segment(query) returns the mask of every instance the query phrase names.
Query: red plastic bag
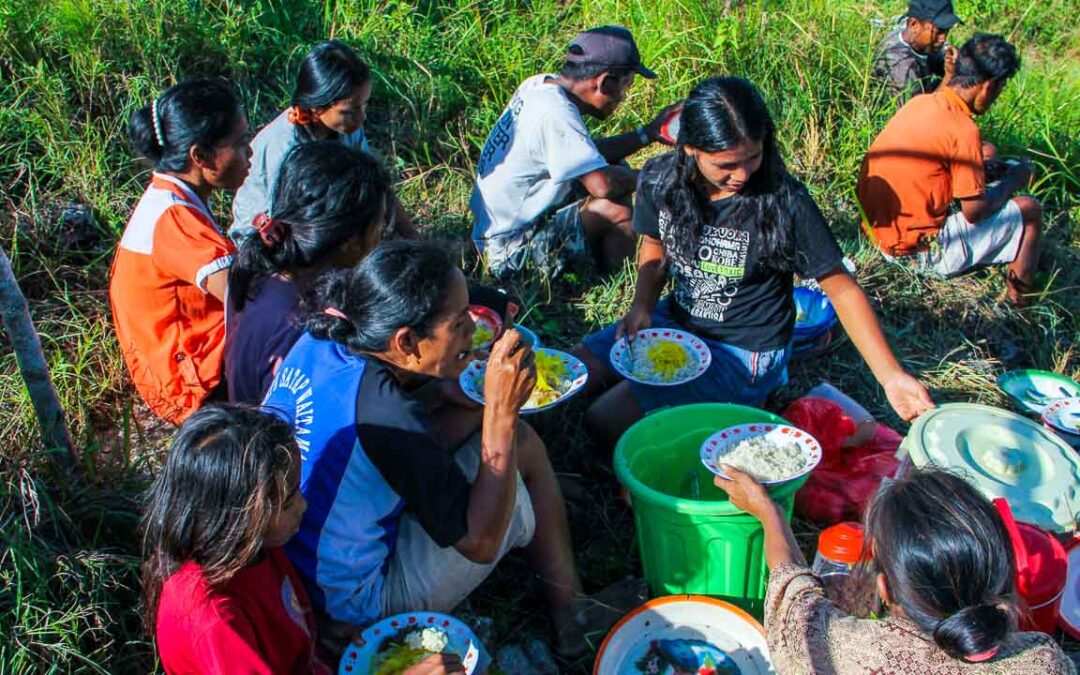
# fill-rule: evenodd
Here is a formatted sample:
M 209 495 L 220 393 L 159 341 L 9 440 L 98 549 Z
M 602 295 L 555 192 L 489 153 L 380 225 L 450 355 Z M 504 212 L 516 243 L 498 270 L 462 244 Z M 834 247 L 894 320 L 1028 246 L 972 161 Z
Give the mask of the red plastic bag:
M 792 424 L 810 433 L 822 445 L 822 461 L 795 496 L 795 509 L 800 515 L 822 525 L 828 525 L 843 521 L 861 521 L 865 507 L 876 491 L 882 479 L 894 474 L 900 463 L 894 457 L 902 437 L 893 430 L 878 423 L 873 438 L 865 444 L 849 448 L 843 447 L 848 437 L 856 431 L 857 425 L 836 402 L 821 398 L 805 397 L 793 402 L 782 415 Z

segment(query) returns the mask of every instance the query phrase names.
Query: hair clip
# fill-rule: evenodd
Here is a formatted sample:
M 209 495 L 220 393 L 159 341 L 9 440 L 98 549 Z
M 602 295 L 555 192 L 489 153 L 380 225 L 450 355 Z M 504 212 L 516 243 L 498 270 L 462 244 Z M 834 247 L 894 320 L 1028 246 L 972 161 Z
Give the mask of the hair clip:
M 337 318 L 344 320 L 349 321 L 348 317 L 340 310 L 332 307 L 328 307 L 323 310 L 323 313 L 331 316 Z
M 158 108 L 158 100 L 156 99 L 151 103 L 152 121 L 155 139 L 161 149 L 165 149 L 164 136 L 161 124 Z
M 275 220 L 265 213 L 259 213 L 254 220 L 253 224 L 258 233 L 260 238 L 265 245 L 269 247 L 273 247 L 281 243 L 285 235 L 285 223 L 279 220 Z
M 987 661 L 995 657 L 999 651 L 999 646 L 994 647 L 985 651 L 963 657 L 965 661 L 973 663 L 978 663 Z
M 307 126 L 312 125 L 315 120 L 314 114 L 310 111 L 296 106 L 288 108 L 287 119 L 292 125 Z

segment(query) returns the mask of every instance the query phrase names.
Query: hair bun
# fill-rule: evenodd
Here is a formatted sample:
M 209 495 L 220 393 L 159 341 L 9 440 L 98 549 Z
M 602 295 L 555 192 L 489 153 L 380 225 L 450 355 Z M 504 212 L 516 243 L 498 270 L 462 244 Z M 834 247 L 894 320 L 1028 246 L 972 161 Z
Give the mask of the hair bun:
M 129 119 L 129 132 L 130 138 L 136 152 L 147 159 L 155 165 L 161 160 L 164 153 L 162 146 L 158 140 L 151 106 L 147 105 L 135 111 Z
M 997 649 L 1007 636 L 1013 626 L 1013 614 L 1008 607 L 999 603 L 984 603 L 964 608 L 941 621 L 934 630 L 933 637 L 936 644 L 952 657 L 962 659 L 977 655 L 982 655 Z

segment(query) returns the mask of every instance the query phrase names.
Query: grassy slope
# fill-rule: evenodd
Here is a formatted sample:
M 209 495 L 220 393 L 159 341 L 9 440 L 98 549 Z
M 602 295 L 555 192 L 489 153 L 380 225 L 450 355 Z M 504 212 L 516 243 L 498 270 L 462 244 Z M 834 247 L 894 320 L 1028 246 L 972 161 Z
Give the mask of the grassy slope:
M 521 78 L 557 66 L 564 45 L 579 28 L 615 21 L 632 27 L 659 80 L 636 85 L 617 117 L 598 131 L 640 124 L 663 103 L 684 96 L 692 83 L 711 73 L 734 73 L 757 81 L 773 105 L 787 158 L 818 199 L 874 299 L 885 309 L 885 327 L 909 366 L 933 386 L 937 399 L 1003 403 L 991 383 L 1005 365 L 1029 365 L 1080 375 L 1075 350 L 1080 224 L 1080 39 L 1069 0 L 957 0 L 958 12 L 967 19 L 954 44 L 978 28 L 1007 33 L 1023 50 L 1024 68 L 981 127 L 1006 152 L 1028 149 L 1043 169 L 1034 193 L 1047 205 L 1049 251 L 1044 302 L 1023 314 L 1004 309 L 991 299 L 1002 289 L 999 275 L 989 272 L 949 283 L 914 279 L 885 265 L 858 239 L 851 188 L 862 152 L 887 118 L 867 77 L 873 45 L 902 2 L 817 1 L 748 3 L 732 13 L 713 0 L 519 0 L 313 3 L 294 0 L 200 3 L 109 0 L 0 0 L 0 232 L 28 296 L 92 480 L 89 487 L 58 486 L 39 460 L 29 403 L 6 345 L 0 346 L 0 432 L 6 441 L 0 459 L 0 525 L 0 672 L 38 670 L 146 671 L 150 646 L 138 635 L 134 593 L 136 493 L 160 446 L 133 401 L 111 332 L 105 290 L 111 249 L 146 178 L 123 141 L 127 115 L 177 79 L 192 74 L 225 74 L 240 83 L 253 123 L 262 124 L 286 100 L 291 74 L 309 44 L 330 34 L 352 42 L 376 68 L 378 78 L 368 134 L 402 174 L 402 195 L 437 237 L 461 238 L 467 226 L 467 199 L 473 161 L 487 131 Z M 636 570 L 630 517 L 614 503 L 611 476 L 580 429 L 580 410 L 572 407 L 538 423 L 562 472 L 579 476 L 582 495 L 571 495 L 576 545 L 587 585 L 597 588 Z M 614 318 L 629 299 L 630 273 L 602 283 L 586 275 L 587 292 L 533 285 L 518 289 L 534 306 L 527 322 L 559 346 Z M 478 592 L 473 609 L 496 617 L 496 640 L 521 631 L 543 633 L 523 566 L 514 563 Z M 820 378 L 828 378 L 895 423 L 879 391 L 846 342 L 823 358 L 794 368 L 793 383 L 776 397 L 781 404 Z

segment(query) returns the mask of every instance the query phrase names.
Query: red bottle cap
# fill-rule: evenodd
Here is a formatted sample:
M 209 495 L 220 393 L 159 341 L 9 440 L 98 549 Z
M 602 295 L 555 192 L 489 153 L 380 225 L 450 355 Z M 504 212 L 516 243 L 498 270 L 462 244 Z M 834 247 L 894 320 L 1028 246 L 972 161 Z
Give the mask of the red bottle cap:
M 864 537 L 862 524 L 854 522 L 843 522 L 823 530 L 819 536 L 818 551 L 821 556 L 833 561 L 848 564 L 856 564 L 863 559 L 863 551 Z

